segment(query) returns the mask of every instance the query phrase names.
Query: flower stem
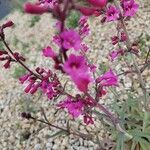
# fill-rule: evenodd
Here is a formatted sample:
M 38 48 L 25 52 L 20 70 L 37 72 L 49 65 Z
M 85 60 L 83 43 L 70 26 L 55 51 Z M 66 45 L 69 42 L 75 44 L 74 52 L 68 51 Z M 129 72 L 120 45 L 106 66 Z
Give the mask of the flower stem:
M 132 57 L 134 67 L 138 76 L 141 87 L 143 92 L 144 98 L 144 106 L 145 110 L 148 110 L 147 105 L 147 92 L 145 87 L 145 83 L 142 77 L 141 71 L 140 70 L 138 66 L 138 64 L 136 60 L 134 55 L 131 53 L 130 52 L 131 59 Z M 123 16 L 121 12 L 121 11 L 120 9 L 120 14 L 121 18 L 120 19 L 120 23 L 122 24 L 122 28 L 124 31 L 127 37 L 126 46 L 128 50 L 129 52 L 131 48 L 131 43 L 128 32 L 126 28 L 125 22 L 124 21 Z M 116 0 L 114 0 L 114 4 L 118 7 L 116 8 L 119 8 L 119 6 Z
M 10 47 L 8 45 L 4 38 L 1 36 L 0 36 L 3 43 L 9 52 L 12 56 L 15 61 L 16 62 L 17 62 L 29 72 L 33 75 L 39 79 L 42 79 L 39 75 L 35 73 L 30 69 L 21 61 L 19 59 L 17 60 L 14 56 L 14 54 Z

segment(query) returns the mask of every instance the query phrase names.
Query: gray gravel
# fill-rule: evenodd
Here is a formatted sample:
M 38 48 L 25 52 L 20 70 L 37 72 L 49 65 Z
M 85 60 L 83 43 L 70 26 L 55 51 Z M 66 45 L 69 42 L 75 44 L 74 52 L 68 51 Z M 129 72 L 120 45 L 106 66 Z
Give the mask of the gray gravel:
M 50 128 L 42 124 L 33 121 L 23 120 L 20 116 L 21 111 L 30 110 L 35 116 L 41 117 L 40 107 L 44 108 L 50 122 L 60 125 L 65 126 L 69 117 L 67 113 L 63 110 L 57 111 L 53 105 L 57 102 L 52 101 L 48 101 L 46 97 L 44 96 L 38 100 L 39 93 L 33 96 L 24 94 L 23 90 L 23 86 L 18 83 L 20 82 L 11 77 L 13 73 L 13 66 L 11 70 L 5 70 L 1 67 L 0 74 L 0 136 L 1 134 L 0 143 L 0 150 L 94 150 L 98 146 L 90 141 L 84 140 L 78 137 L 71 135 L 69 137 L 62 135 L 58 137 L 50 138 L 47 136 L 56 132 L 55 128 Z M 9 42 L 11 47 L 25 54 L 27 58 L 27 62 L 33 69 L 37 66 L 45 66 L 48 68 L 52 66 L 52 62 L 45 58 L 41 57 L 41 48 L 46 46 L 51 43 L 50 40 L 54 34 L 55 31 L 53 27 L 54 21 L 50 15 L 43 15 L 40 20 L 34 27 L 30 28 L 29 27 L 32 17 L 29 15 L 25 15 L 15 12 L 7 16 L 7 18 L 12 20 L 17 25 L 12 29 L 7 29 L 6 34 L 6 38 Z M 100 24 L 100 18 L 96 18 L 98 19 L 91 20 L 90 24 L 92 33 L 85 41 L 89 43 L 90 48 L 89 57 L 94 62 L 98 64 L 102 63 L 109 67 L 111 64 L 106 57 L 113 48 L 110 41 L 110 37 L 115 34 L 115 26 L 111 24 L 103 25 Z M 130 34 L 135 40 L 141 33 L 150 35 L 150 4 L 149 0 L 138 0 L 140 5 L 140 9 L 136 17 L 129 22 L 128 29 Z M 75 122 L 71 121 L 72 126 L 76 129 L 78 129 L 85 133 L 92 131 L 98 132 L 101 140 L 105 132 L 102 130 L 102 126 L 99 121 L 95 121 L 95 125 L 85 127 L 82 123 L 82 119 L 78 118 Z M 121 86 L 115 90 L 119 93 L 125 89 L 127 90 L 134 86 L 138 94 L 141 94 L 141 91 L 136 81 L 137 77 L 134 75 L 135 83 L 131 83 L 130 76 L 126 77 L 121 77 L 124 81 L 125 85 L 119 85 Z M 146 70 L 143 74 L 147 83 L 147 87 L 150 88 L 150 71 Z M 124 64 L 119 64 L 114 61 L 113 68 L 119 72 Z M 110 95 L 105 96 L 102 100 L 108 101 L 106 103 L 110 103 L 110 99 L 114 97 L 110 92 Z M 72 90 L 72 86 L 70 84 L 70 88 L 66 89 L 70 92 L 74 93 L 75 91 Z M 67 79 L 60 76 L 62 82 L 64 83 Z M 19 42 L 14 41 L 14 38 L 18 40 Z M 22 44 L 27 45 L 25 48 Z

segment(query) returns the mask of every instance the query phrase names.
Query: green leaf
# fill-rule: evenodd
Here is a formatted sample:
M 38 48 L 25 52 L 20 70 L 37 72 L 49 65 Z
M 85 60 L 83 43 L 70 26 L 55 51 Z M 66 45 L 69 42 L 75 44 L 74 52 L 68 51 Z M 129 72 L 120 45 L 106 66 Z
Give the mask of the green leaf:
M 124 133 L 119 133 L 118 136 L 117 140 L 118 138 L 117 142 L 117 145 L 116 150 L 124 150 Z
M 145 129 L 149 127 L 150 127 L 150 113 L 148 112 L 144 112 L 144 116 L 143 125 L 143 131 L 147 130 Z
M 146 140 L 141 138 L 139 143 L 142 149 L 140 150 L 149 150 L 150 148 L 150 142 L 146 141 Z

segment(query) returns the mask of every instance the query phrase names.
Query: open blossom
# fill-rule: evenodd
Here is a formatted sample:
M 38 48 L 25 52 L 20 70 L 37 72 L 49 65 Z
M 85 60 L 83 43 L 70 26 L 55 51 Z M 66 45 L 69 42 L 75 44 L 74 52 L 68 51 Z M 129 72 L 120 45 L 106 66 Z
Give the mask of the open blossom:
M 109 21 L 114 21 L 118 19 L 119 19 L 119 15 L 120 13 L 118 9 L 119 8 L 114 7 L 116 6 L 111 5 L 107 8 L 106 13 L 106 21 L 111 22 Z
M 85 16 L 91 16 L 95 14 L 96 9 L 93 7 L 87 7 L 81 6 L 78 8 L 81 13 Z
M 115 75 L 111 69 L 110 70 L 97 79 L 97 83 L 100 83 L 101 86 L 118 86 L 118 79 L 117 75 Z
M 133 0 L 122 0 L 122 7 L 124 12 L 124 16 L 126 17 L 130 17 L 134 16 L 137 11 L 139 7 L 139 5 Z
M 68 30 L 67 30 L 61 33 L 60 36 L 63 41 L 63 43 L 62 43 L 64 48 L 67 49 L 74 48 L 74 50 L 79 50 L 81 47 L 81 40 L 80 36 L 77 31 L 76 31 L 72 29 Z
M 72 98 L 68 96 L 66 100 L 58 104 L 57 106 L 61 108 L 66 108 L 68 110 L 69 114 L 71 114 L 73 118 L 75 118 L 79 117 L 82 113 L 84 108 L 84 104 L 82 100 L 78 99 L 76 101 L 72 99 Z
M 63 67 L 65 72 L 71 75 L 72 74 L 79 72 L 86 72 L 88 68 L 86 64 L 86 60 L 84 56 L 77 56 L 73 54 L 71 54 L 68 58 L 68 60 L 64 63 L 64 67 Z
M 101 76 L 96 79 L 96 81 L 98 85 L 98 91 L 97 96 L 100 97 L 101 97 L 107 93 L 108 92 L 104 89 L 107 87 L 112 86 L 118 86 L 118 79 L 117 75 L 115 75 L 111 69 L 109 71 L 105 73 Z
M 87 72 L 77 72 L 73 74 L 72 73 L 71 77 L 74 82 L 79 90 L 82 92 L 87 92 L 88 91 L 88 87 L 89 83 L 93 80 L 92 79 L 89 73 Z
M 74 82 L 79 90 L 83 92 L 86 92 L 88 89 L 88 84 L 92 81 L 91 78 L 90 74 L 89 73 L 89 68 L 87 64 L 86 60 L 84 56 L 77 56 L 73 54 L 71 54 L 68 58 L 68 59 L 65 63 L 63 67 L 65 72 L 69 74 L 71 78 Z
M 52 50 L 52 48 L 48 46 L 47 48 L 46 46 L 45 50 L 44 48 L 42 52 L 43 52 L 43 56 L 48 57 L 55 58 L 56 57 L 56 53 Z

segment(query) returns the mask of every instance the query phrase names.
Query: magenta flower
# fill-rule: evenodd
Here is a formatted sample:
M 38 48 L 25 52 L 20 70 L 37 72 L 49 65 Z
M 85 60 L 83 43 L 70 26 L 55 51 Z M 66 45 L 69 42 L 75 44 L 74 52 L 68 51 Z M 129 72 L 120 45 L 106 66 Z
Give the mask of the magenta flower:
M 43 93 L 47 95 L 48 99 L 52 100 L 52 99 L 58 95 L 58 92 L 55 90 L 54 90 L 56 86 L 55 87 L 53 82 L 43 81 L 42 82 L 41 89 Z
M 107 0 L 88 0 L 89 3 L 96 7 L 102 8 L 107 4 Z
M 41 5 L 47 6 L 48 7 L 52 9 L 56 7 L 55 6 L 59 3 L 58 2 L 57 0 L 40 0 Z
M 83 104 L 82 100 L 79 99 L 75 101 L 70 97 L 66 97 L 68 98 L 64 101 L 58 104 L 57 106 L 64 109 L 65 107 L 67 109 L 70 115 L 72 115 L 73 118 L 77 118 L 78 117 L 82 114 L 84 107 L 84 102 Z
M 115 75 L 111 69 L 110 70 L 97 79 L 97 83 L 101 83 L 99 84 L 103 87 L 104 86 L 118 86 L 118 79 L 117 75 Z
M 123 32 L 121 32 L 121 34 L 120 41 L 123 42 L 127 41 L 127 35 Z
M 48 8 L 44 6 L 38 5 L 40 4 L 35 4 L 28 2 L 27 3 L 26 2 L 24 6 L 24 10 L 26 13 L 35 14 L 40 14 L 40 15 L 44 13 L 48 12 Z
M 20 77 L 19 80 L 21 83 L 22 85 L 27 79 L 28 81 L 28 78 L 32 75 L 29 73 L 27 74 L 26 74 Z
M 89 19 L 85 16 L 82 16 L 79 20 L 78 25 L 79 23 L 79 33 L 82 38 L 86 37 L 89 33 L 90 31 L 90 30 L 87 20 Z
M 60 48 L 61 46 L 61 39 L 59 35 L 55 35 L 54 37 L 53 35 L 53 42 L 59 46 Z
M 92 79 L 89 73 L 87 72 L 79 72 L 76 74 L 72 74 L 71 77 L 74 82 L 79 90 L 82 92 L 86 92 L 85 93 L 88 91 L 88 87 L 89 83 L 93 80 Z
M 43 52 L 43 56 L 48 57 L 55 58 L 56 57 L 56 53 L 52 50 L 52 48 L 48 46 L 47 48 L 46 46 L 45 50 L 44 48 L 42 52 Z
M 111 38 L 112 44 L 115 45 L 119 42 L 119 40 L 118 36 L 114 36 L 112 37 Z
M 109 55 L 111 59 L 111 61 L 114 61 L 118 56 L 118 51 L 113 51 L 109 53 Z
M 74 73 L 78 74 L 78 72 L 86 72 L 88 68 L 87 65 L 85 57 L 81 56 L 77 56 L 73 54 L 72 54 L 67 58 L 69 59 L 65 62 L 63 67 L 65 72 L 71 75 L 72 74 L 76 74 Z
M 86 125 L 93 124 L 94 124 L 93 117 L 91 115 L 87 114 L 82 118 L 84 118 L 84 122 Z
M 85 52 L 87 52 L 89 49 L 89 47 L 85 44 L 81 44 L 81 50 Z
M 124 55 L 122 54 L 124 53 L 122 49 L 118 49 L 118 50 L 110 52 L 109 55 L 109 56 L 112 62 L 113 61 L 120 55 Z
M 79 50 L 81 47 L 81 40 L 80 36 L 75 30 L 71 29 L 69 30 L 67 30 L 61 33 L 60 36 L 63 41 L 63 43 L 62 43 L 64 48 L 67 49 L 74 48 L 74 50 Z
M 119 15 L 120 13 L 118 9 L 119 8 L 117 8 L 114 6 L 110 5 L 107 9 L 106 14 L 106 21 L 111 22 L 109 21 L 114 21 L 118 19 L 119 19 Z
M 134 0 L 122 0 L 122 7 L 124 12 L 124 16 L 126 17 L 130 17 L 134 16 L 137 11 L 139 7 L 140 6 L 136 3 L 135 2 Z
M 63 67 L 64 71 L 69 74 L 71 78 L 74 82 L 79 90 L 83 92 L 87 92 L 88 88 L 88 84 L 92 81 L 89 73 L 89 68 L 87 64 L 86 59 L 82 56 L 77 56 L 73 54 L 71 54 L 68 59 L 65 63 Z

